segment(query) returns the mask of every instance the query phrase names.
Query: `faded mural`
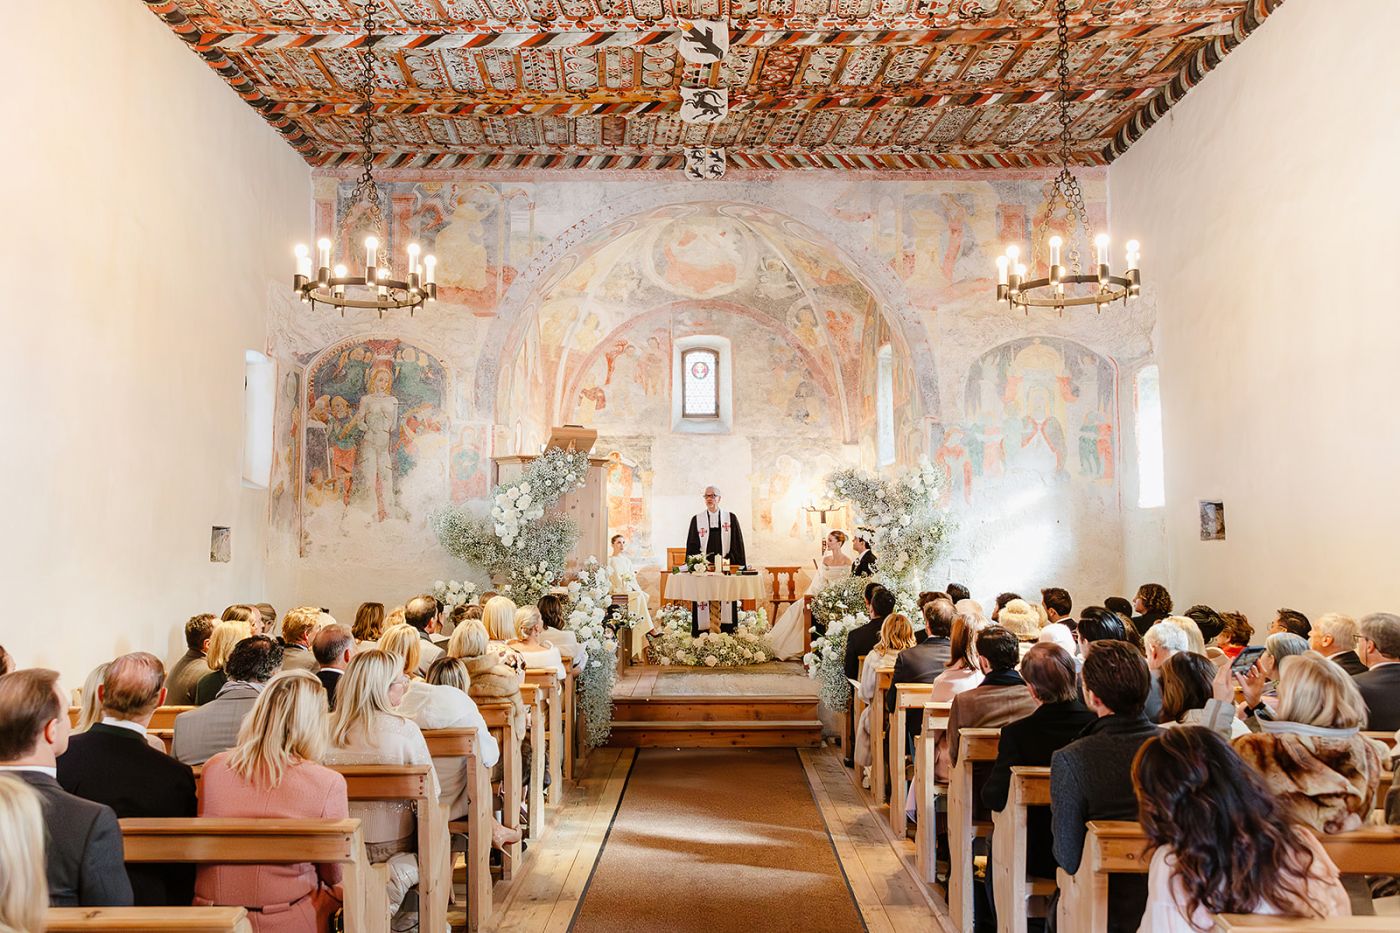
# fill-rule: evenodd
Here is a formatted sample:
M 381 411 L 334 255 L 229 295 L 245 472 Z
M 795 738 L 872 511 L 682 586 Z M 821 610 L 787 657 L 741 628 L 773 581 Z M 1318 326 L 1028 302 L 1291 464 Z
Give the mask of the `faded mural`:
M 1123 483 L 1132 481 L 1118 384 L 1151 359 L 1151 313 L 1140 307 L 1061 316 L 1014 316 L 992 300 L 993 259 L 1010 239 L 1030 245 L 1048 181 L 1040 177 L 948 176 L 889 181 L 832 173 L 697 185 L 587 175 L 489 180 L 397 173 L 386 184 L 391 255 L 415 239 L 439 257 L 440 302 L 415 315 L 311 312 L 288 301 L 273 315 L 270 349 L 282 366 L 271 521 L 277 534 L 322 579 L 357 560 L 374 561 L 391 579 L 426 580 L 464 572 L 438 549 L 426 524 L 433 508 L 450 503 L 487 503 L 493 456 L 537 451 L 552 425 L 575 422 L 599 431 L 596 455 L 606 458 L 609 528 L 627 535 L 635 563 L 654 566 L 676 544 L 706 482 L 724 482 L 726 500 L 751 530 L 755 562 L 810 565 L 822 529 L 806 506 L 831 468 L 847 463 L 878 464 L 877 434 L 891 436 L 896 466 L 927 457 L 943 471 L 960 531 L 946 570 L 975 586 L 1076 585 L 1101 597 L 1120 590 Z M 731 353 L 733 428 L 720 435 L 693 433 L 675 421 L 674 357 L 679 339 L 722 337 Z M 350 182 L 326 174 L 317 179 L 318 226 L 353 243 L 361 221 L 343 211 Z M 1085 173 L 1091 223 L 1104 220 L 1103 172 Z M 883 347 L 890 367 L 882 384 L 877 361 Z M 880 423 L 884 390 L 893 423 Z

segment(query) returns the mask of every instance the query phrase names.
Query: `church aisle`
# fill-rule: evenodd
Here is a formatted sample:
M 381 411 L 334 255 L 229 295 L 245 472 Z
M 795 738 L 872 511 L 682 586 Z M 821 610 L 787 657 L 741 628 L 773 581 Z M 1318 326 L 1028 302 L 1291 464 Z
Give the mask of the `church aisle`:
M 799 757 L 793 749 L 643 749 L 638 752 L 623 798 L 572 928 L 580 933 L 626 933 L 646 931 L 713 931 L 788 930 L 859 931 L 865 928 Z

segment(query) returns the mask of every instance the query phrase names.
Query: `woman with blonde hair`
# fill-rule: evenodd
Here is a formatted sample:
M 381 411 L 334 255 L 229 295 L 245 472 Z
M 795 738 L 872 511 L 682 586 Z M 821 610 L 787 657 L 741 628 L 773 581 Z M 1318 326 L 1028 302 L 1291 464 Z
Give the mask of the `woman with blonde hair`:
M 0 933 L 26 933 L 44 929 L 49 898 L 44 859 L 45 831 L 39 796 L 26 783 L 0 773 Z
M 385 608 L 383 603 L 377 602 L 364 602 L 358 607 L 352 627 L 352 634 L 356 641 L 357 649 L 364 647 L 368 644 L 377 642 L 383 633 L 385 622 Z
M 872 762 L 870 710 L 870 703 L 877 688 L 878 669 L 893 662 L 900 652 L 916 643 L 911 622 L 905 614 L 896 612 L 886 616 L 882 624 L 879 642 L 866 655 L 862 666 L 859 693 L 866 704 L 857 727 L 854 751 L 854 760 L 858 766 L 868 770 Z M 868 775 L 863 778 L 864 785 L 868 787 Z
M 255 634 L 250 623 L 245 620 L 230 620 L 217 623 L 210 637 L 206 654 L 206 662 L 211 671 L 197 682 L 195 690 L 195 705 L 203 705 L 214 699 L 227 681 L 224 665 L 237 643 Z
M 524 606 L 516 610 L 514 626 L 516 636 L 506 644 L 523 656 L 529 668 L 555 670 L 560 681 L 564 680 L 567 674 L 559 649 L 542 641 L 545 626 L 539 609 L 534 606 Z
M 514 636 L 516 605 L 510 598 L 503 596 L 494 596 L 483 607 L 483 621 L 492 641 L 504 643 Z
M 396 710 L 409 685 L 402 656 L 380 649 L 370 649 L 353 656 L 337 687 L 337 704 L 330 721 L 330 748 L 326 760 L 333 764 L 429 765 L 428 792 L 430 799 L 438 797 L 439 787 L 433 761 L 419 727 Z M 413 808 L 408 802 L 370 801 L 353 803 L 350 814 L 360 819 L 370 862 L 387 863 L 389 917 L 395 916 L 408 890 L 419 882 L 419 871 L 415 852 L 416 822 Z
M 324 689 L 313 674 L 301 670 L 280 673 L 270 680 L 242 723 L 235 747 L 215 755 L 203 766 L 200 817 L 339 820 L 349 816 L 345 778 L 320 763 L 327 745 L 326 698 Z M 259 933 L 290 933 L 325 928 L 340 905 L 341 865 L 300 863 L 287 865 L 202 865 L 196 870 L 195 899 L 196 904 L 247 907 L 253 930 Z
M 255 606 L 248 604 L 236 604 L 226 607 L 221 616 L 221 621 L 234 621 L 248 623 L 250 630 L 250 634 L 264 634 L 269 623 L 276 620 L 264 619 L 259 609 Z

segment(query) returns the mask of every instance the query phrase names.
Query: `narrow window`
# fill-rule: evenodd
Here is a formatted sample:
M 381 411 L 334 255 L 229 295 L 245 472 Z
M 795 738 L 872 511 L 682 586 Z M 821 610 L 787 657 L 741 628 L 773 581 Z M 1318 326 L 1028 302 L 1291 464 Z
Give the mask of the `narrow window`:
M 244 417 L 244 433 L 242 479 L 244 486 L 266 489 L 269 484 L 272 461 L 274 407 L 275 363 L 259 351 L 247 350 L 245 354 Z
M 682 417 L 688 419 L 718 419 L 720 415 L 719 353 L 710 347 L 698 347 L 684 351 L 681 356 L 682 372 Z
M 1143 508 L 1157 508 L 1165 505 L 1163 424 L 1158 366 L 1154 364 L 1140 369 L 1135 380 L 1135 400 L 1136 414 L 1135 423 L 1138 476 L 1138 507 Z

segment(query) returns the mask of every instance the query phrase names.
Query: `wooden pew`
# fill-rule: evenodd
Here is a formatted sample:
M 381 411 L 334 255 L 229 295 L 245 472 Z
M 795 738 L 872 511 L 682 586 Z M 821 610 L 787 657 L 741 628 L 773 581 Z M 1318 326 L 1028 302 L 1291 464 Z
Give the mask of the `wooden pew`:
M 252 928 L 246 909 L 239 907 L 78 907 L 74 908 L 49 908 L 46 914 L 44 929 L 48 933 L 86 933 L 90 931 L 122 931 L 130 933 L 251 933 Z
M 531 740 L 531 778 L 528 788 L 528 806 L 529 816 L 527 838 L 531 841 L 537 840 L 542 834 L 546 819 L 544 800 L 544 780 L 546 772 L 546 753 L 547 737 L 543 707 L 545 692 L 539 685 L 526 682 L 521 688 L 522 698 L 527 707 L 528 715 L 527 729 Z
M 508 828 L 519 828 L 523 779 L 523 765 L 521 755 L 521 741 L 523 736 L 517 734 L 512 720 L 514 708 L 508 700 L 493 701 L 481 699 L 477 705 L 500 749 L 502 772 L 502 824 Z M 521 858 L 522 849 L 518 842 L 507 846 L 502 854 L 502 880 L 510 880 Z
M 449 861 L 449 846 L 446 813 L 438 799 L 435 786 L 429 787 L 429 765 L 333 765 L 329 766 L 345 778 L 350 802 L 381 801 L 410 802 L 416 814 L 417 859 L 419 870 L 419 915 L 421 928 L 437 930 L 445 926 L 450 889 L 450 875 L 444 866 Z M 375 907 L 387 911 L 387 904 L 383 902 L 387 880 L 383 867 L 371 865 L 376 881 L 369 891 Z
M 181 713 L 197 708 L 193 706 L 161 706 L 155 710 L 148 728 L 152 730 L 168 730 L 173 729 L 175 717 Z M 80 707 L 70 706 L 68 710 L 69 714 L 70 724 L 75 725 L 78 721 L 81 712 Z
M 1018 766 L 1012 768 L 1007 804 L 1002 811 L 993 813 L 992 869 L 993 873 L 993 889 L 998 928 L 1001 933 L 1024 933 L 1027 929 L 1027 900 L 1032 895 L 1050 896 L 1054 890 L 1054 881 L 1050 879 L 1028 879 L 1026 868 L 1028 851 L 1027 838 L 1028 807 L 1048 806 L 1050 802 L 1050 768 Z
M 907 741 L 907 717 L 910 710 L 918 710 L 920 715 L 934 687 L 931 683 L 905 683 L 896 685 L 896 700 L 889 729 L 887 758 L 890 774 L 890 825 L 897 839 L 905 838 L 907 826 L 905 803 L 908 788 L 905 764 Z
M 557 672 L 551 669 L 528 669 L 525 682 L 540 688 L 545 711 L 547 731 L 549 739 L 545 757 L 551 784 L 546 792 L 549 804 L 557 804 L 562 800 L 563 784 L 562 758 L 563 754 L 564 719 L 562 705 L 562 683 L 557 676 Z
M 887 798 L 887 772 L 885 750 L 886 739 L 885 732 L 885 696 L 892 682 L 894 663 L 892 658 L 888 663 L 877 668 L 875 693 L 869 705 L 870 739 L 872 760 L 871 775 L 871 790 L 876 803 L 883 803 Z
M 995 761 L 1001 729 L 960 729 L 958 759 L 951 769 L 949 777 L 947 834 L 950 856 L 948 895 L 949 913 L 955 928 L 965 931 L 973 930 L 973 842 L 976 837 L 986 835 L 990 830 L 990 822 L 973 820 L 978 804 L 974 775 L 975 763 Z M 1061 927 L 1067 931 L 1073 927 Z
M 370 871 L 359 820 L 317 820 L 245 819 L 200 817 L 196 818 L 130 818 L 120 820 L 125 861 L 139 863 L 244 864 L 333 863 L 341 864 L 346 929 L 382 933 L 389 928 L 386 911 L 370 911 Z
M 1139 874 L 1147 872 L 1150 860 L 1146 837 L 1139 823 L 1125 821 L 1090 821 L 1080 869 L 1073 877 L 1061 869 L 1058 875 L 1061 892 L 1058 917 L 1059 929 L 1103 933 L 1107 928 L 1108 880 L 1111 874 Z M 1400 827 L 1372 826 L 1351 832 L 1318 836 L 1319 841 L 1342 874 L 1390 875 L 1400 873 Z
M 937 801 L 939 797 L 947 797 L 948 785 L 937 783 L 935 777 L 936 744 L 939 738 L 947 729 L 951 703 L 929 703 L 924 705 L 922 731 L 916 744 L 915 767 L 916 832 L 915 836 L 916 862 L 920 879 L 929 884 L 935 883 L 936 875 Z
M 576 705 L 577 673 L 573 666 L 574 655 L 561 650 L 561 655 L 566 671 L 566 677 L 561 687 L 562 692 L 561 705 L 563 720 L 564 741 L 561 750 L 561 761 L 563 773 L 566 780 L 572 781 L 581 738 L 578 734 L 576 719 Z
M 491 838 L 493 821 L 490 770 L 483 763 L 474 730 L 459 729 L 425 730 L 423 734 L 433 759 L 464 758 L 471 805 L 466 821 L 449 822 L 449 832 L 464 832 L 467 838 L 466 864 L 467 880 L 467 924 L 469 930 L 478 930 L 490 919 L 492 912 L 492 885 L 490 869 Z M 452 863 L 449 857 L 446 884 L 450 892 Z
M 1324 919 L 1302 919 L 1255 915 L 1226 914 L 1214 916 L 1212 933 L 1400 933 L 1400 916 L 1375 916 L 1343 917 Z

